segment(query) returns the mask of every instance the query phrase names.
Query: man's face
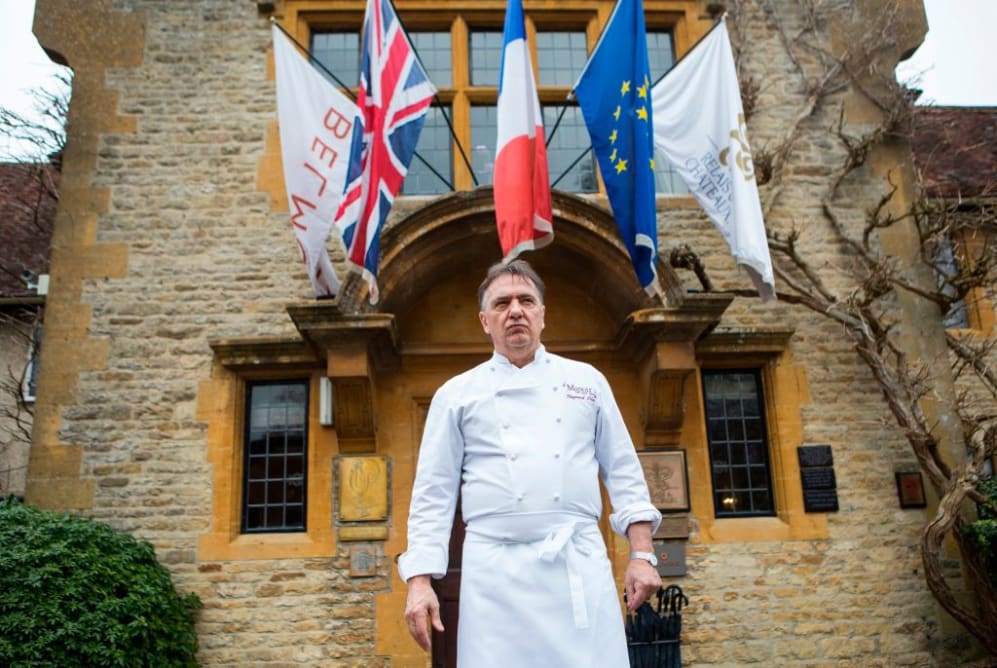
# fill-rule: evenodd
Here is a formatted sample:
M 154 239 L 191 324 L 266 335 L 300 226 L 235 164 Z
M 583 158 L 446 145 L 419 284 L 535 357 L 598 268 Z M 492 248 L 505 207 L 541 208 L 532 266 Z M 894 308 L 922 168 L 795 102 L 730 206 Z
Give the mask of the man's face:
M 545 308 L 534 283 L 528 278 L 511 274 L 501 274 L 488 287 L 484 296 L 483 311 L 478 314 L 485 333 L 489 335 L 497 352 L 505 356 L 515 364 L 531 360 L 540 343 L 540 335 L 544 327 Z

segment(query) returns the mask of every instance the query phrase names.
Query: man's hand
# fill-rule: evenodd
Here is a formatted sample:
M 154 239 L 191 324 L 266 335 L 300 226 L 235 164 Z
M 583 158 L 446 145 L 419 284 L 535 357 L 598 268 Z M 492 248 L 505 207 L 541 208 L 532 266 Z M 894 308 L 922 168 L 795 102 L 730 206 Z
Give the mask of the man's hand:
M 656 568 L 645 559 L 631 559 L 625 573 L 625 591 L 627 599 L 627 607 L 630 612 L 634 611 L 662 586 L 661 580 Z M 641 522 L 631 523 L 627 529 L 627 536 L 632 550 L 643 552 L 653 552 L 651 529 L 651 522 Z
M 431 638 L 429 628 L 429 623 L 437 632 L 443 632 L 444 628 L 440 616 L 440 609 L 437 596 L 431 584 L 429 575 L 418 575 L 412 577 L 407 581 L 408 591 L 405 612 L 405 619 L 410 633 L 417 643 L 423 650 L 429 652 L 431 645 Z
M 648 561 L 639 558 L 630 560 L 625 573 L 625 589 L 627 600 L 627 607 L 630 612 L 634 611 L 662 586 L 661 579 L 657 571 Z

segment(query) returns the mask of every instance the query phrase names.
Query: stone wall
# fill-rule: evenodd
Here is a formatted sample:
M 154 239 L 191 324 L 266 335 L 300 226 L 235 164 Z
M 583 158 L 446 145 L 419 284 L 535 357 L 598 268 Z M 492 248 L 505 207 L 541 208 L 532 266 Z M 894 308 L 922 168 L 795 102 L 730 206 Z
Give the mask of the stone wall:
M 45 46 L 62 53 L 76 72 L 50 300 L 52 354 L 43 358 L 39 415 L 28 485 L 29 502 L 72 509 L 148 539 L 174 574 L 179 590 L 196 592 L 205 604 L 197 623 L 205 666 L 421 666 L 421 659 L 391 661 L 382 648 L 407 644 L 401 623 L 376 606 L 404 597 L 389 554 L 380 555 L 375 577 L 350 578 L 347 545 L 325 545 L 327 556 L 203 559 L 198 542 L 217 522 L 207 420 L 199 410 L 219 387 L 210 340 L 298 336 L 285 306 L 311 297 L 284 211 L 274 210 L 264 186 L 275 174 L 261 173 L 277 109 L 269 67 L 270 25 L 251 2 L 106 0 L 89 3 L 38 0 L 36 31 Z M 908 446 L 892 425 L 871 377 L 837 327 L 818 315 L 785 304 L 761 305 L 754 299 L 737 299 L 724 317 L 720 330 L 792 327 L 789 356 L 804 369 L 801 390 L 802 443 L 829 443 L 834 451 L 840 511 L 828 514 L 825 538 L 757 541 L 749 522 L 737 542 L 710 542 L 694 530 L 688 549 L 688 575 L 678 580 L 692 600 L 685 615 L 683 656 L 689 665 L 950 666 L 961 660 L 964 637 L 946 645 L 939 613 L 922 579 L 916 544 L 926 515 L 898 507 L 892 471 L 912 463 Z M 787 165 L 786 186 L 767 217 L 773 230 L 805 229 L 801 245 L 819 264 L 847 266 L 849 260 L 831 239 L 819 209 L 822 187 L 844 156 L 827 136 L 847 98 L 847 89 L 835 92 L 800 125 L 801 138 Z M 748 131 L 755 147 L 773 143 L 793 120 L 808 95 L 762 5 L 748 2 L 742 36 L 745 61 L 763 85 Z M 688 242 L 701 255 L 719 290 L 749 286 L 733 267 L 724 242 L 690 199 L 664 203 L 660 217 L 661 246 Z M 851 178 L 838 205 L 843 218 L 855 223 L 883 192 L 883 179 L 865 168 Z M 784 2 L 779 17 L 789 35 L 804 29 L 806 17 Z M 392 540 L 399 540 L 405 508 L 392 509 Z

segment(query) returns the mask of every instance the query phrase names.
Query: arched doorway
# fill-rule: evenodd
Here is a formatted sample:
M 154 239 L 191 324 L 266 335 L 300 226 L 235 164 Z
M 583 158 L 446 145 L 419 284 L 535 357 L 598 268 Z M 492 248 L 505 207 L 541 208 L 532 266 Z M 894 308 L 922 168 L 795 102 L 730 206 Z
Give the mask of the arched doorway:
M 369 305 L 365 287 L 360 280 L 348 280 L 337 303 L 344 318 L 390 317 L 393 361 L 370 371 L 376 413 L 376 451 L 392 460 L 391 529 L 383 550 L 391 558 L 405 550 L 406 519 L 422 427 L 432 393 L 447 379 L 487 359 L 492 348 L 478 321 L 477 287 L 488 266 L 500 259 L 491 189 L 485 188 L 445 197 L 415 211 L 388 229 L 382 239 L 382 260 L 379 273 L 380 303 Z M 649 410 L 649 393 L 662 384 L 649 383 L 648 378 L 660 369 L 655 347 L 669 341 L 688 348 L 687 368 L 693 368 L 692 342 L 717 321 L 730 299 L 684 294 L 672 270 L 659 264 L 659 273 L 668 304 L 653 301 L 639 285 L 610 213 L 584 199 L 561 193 L 554 193 L 555 239 L 549 247 L 525 255 L 547 282 L 545 345 L 553 352 L 592 363 L 607 376 L 636 444 L 643 445 Z M 377 654 L 391 656 L 393 665 L 421 665 L 425 658 L 409 638 L 402 619 L 405 597 L 405 585 L 394 577 L 391 591 L 377 596 Z M 438 641 L 433 666 L 450 667 L 456 628 L 456 582 L 443 582 L 447 631 Z M 626 558 L 625 541 L 618 540 L 603 526 L 614 564 Z M 459 532 L 451 553 L 452 566 L 459 567 Z

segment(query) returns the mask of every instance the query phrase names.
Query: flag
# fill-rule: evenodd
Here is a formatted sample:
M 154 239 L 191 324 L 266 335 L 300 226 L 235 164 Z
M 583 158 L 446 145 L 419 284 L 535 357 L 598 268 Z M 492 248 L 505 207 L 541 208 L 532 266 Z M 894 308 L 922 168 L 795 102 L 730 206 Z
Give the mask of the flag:
M 343 195 L 346 182 L 354 124 L 358 111 L 356 105 L 312 67 L 275 24 L 272 28 L 276 69 L 276 82 L 282 161 L 291 221 L 300 251 L 316 296 L 334 296 L 338 290 L 339 282 L 330 262 L 326 242 Z
M 651 294 L 661 294 L 656 274 L 657 246 L 651 93 L 644 18 L 641 0 L 619 0 L 573 91 L 580 105 L 598 162 L 611 207 L 623 240 L 631 257 L 640 284 Z
M 549 244 L 553 238 L 551 194 L 542 116 L 525 33 L 522 0 L 508 0 L 505 19 L 503 52 L 500 72 L 497 111 L 497 149 L 493 184 L 498 234 L 505 262 L 509 262 L 524 250 L 533 250 Z
M 348 261 L 362 273 L 368 284 L 371 304 L 376 303 L 379 297 L 376 280 L 381 230 L 410 165 L 428 108 L 436 92 L 415 54 L 390 0 L 368 0 L 365 14 L 358 104 L 361 116 L 354 128 L 354 147 L 350 158 L 349 181 L 336 220 L 346 246 Z
M 655 145 L 671 162 L 726 240 L 737 264 L 745 269 L 764 302 L 775 299 L 774 277 L 766 236 L 733 56 L 725 23 L 721 23 L 678 62 L 652 90 Z

